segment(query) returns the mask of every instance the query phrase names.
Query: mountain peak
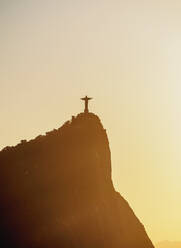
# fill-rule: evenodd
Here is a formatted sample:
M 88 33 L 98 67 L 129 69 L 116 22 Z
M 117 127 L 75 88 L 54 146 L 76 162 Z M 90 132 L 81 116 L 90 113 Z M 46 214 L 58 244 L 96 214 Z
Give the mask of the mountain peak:
M 71 121 L 67 122 L 73 126 L 79 126 L 79 125 L 83 126 L 96 127 L 103 128 L 103 126 L 100 119 L 99 118 L 96 114 L 90 112 L 88 113 L 79 113 L 76 117 L 74 116 L 73 115 Z
M 2 187 L 0 189 L 0 198 L 3 210 L 0 214 L 1 220 L 0 228 L 1 232 L 0 242 L 7 245 L 12 244 L 8 247 L 29 248 L 52 248 L 67 247 L 72 248 L 89 247 L 101 248 L 99 247 L 110 248 L 154 248 L 147 235 L 143 226 L 137 218 L 128 204 L 114 189 L 111 177 L 111 156 L 108 138 L 105 130 L 98 116 L 92 113 L 86 111 L 77 115 L 58 129 L 39 136 L 33 140 L 27 142 L 23 141 L 15 147 L 6 149 L 0 153 L 0 179 Z

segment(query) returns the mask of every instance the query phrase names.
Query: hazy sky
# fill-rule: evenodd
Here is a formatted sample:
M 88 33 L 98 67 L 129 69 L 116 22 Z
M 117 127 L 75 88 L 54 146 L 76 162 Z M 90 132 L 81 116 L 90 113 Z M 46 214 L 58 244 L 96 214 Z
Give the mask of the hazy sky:
M 65 121 L 83 110 L 83 106 L 79 98 L 87 94 L 95 98 L 90 105 L 91 111 L 99 115 L 108 133 L 112 155 L 113 178 L 116 189 L 126 198 L 138 217 L 144 224 L 149 235 L 153 242 L 161 240 L 181 240 L 181 111 L 181 0 L 175 0 L 88 0 L 0 0 L 0 103 L 1 109 L 0 138 L 0 148 L 9 145 L 15 145 L 22 139 L 31 139 L 52 129 L 60 127 Z

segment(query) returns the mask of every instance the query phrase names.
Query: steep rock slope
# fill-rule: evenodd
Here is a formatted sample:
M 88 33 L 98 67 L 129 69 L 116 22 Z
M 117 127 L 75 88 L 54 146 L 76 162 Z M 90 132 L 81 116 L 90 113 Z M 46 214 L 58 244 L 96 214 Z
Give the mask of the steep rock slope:
M 0 220 L 0 247 L 37 248 L 128 248 L 154 248 L 147 235 L 143 226 L 137 218 L 128 204 L 114 189 L 111 178 L 111 162 L 109 144 L 106 132 L 97 116 L 91 113 L 81 113 L 70 121 L 65 123 L 61 128 L 48 133 L 44 136 L 39 136 L 35 139 L 28 142 L 24 141 L 15 147 L 7 147 L 0 154 L 0 180 L 1 184 L 0 191 L 1 207 Z

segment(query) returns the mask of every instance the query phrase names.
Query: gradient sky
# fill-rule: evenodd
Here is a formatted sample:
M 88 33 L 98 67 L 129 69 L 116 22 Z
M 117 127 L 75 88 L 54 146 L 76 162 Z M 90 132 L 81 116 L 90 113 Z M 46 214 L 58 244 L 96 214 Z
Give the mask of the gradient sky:
M 112 169 L 114 185 L 119 192 L 126 198 L 138 217 L 144 224 L 149 235 L 153 242 L 161 240 L 181 240 L 181 111 L 181 0 L 175 0 L 108 0 L 61 0 L 0 0 L 0 103 L 1 109 L 0 138 L 0 148 L 9 145 L 15 145 L 22 139 L 31 139 L 52 129 L 60 127 L 64 122 L 83 110 L 83 106 L 79 98 L 87 94 L 95 98 L 90 105 L 91 111 L 99 115 L 104 126 L 107 130 L 112 154 Z

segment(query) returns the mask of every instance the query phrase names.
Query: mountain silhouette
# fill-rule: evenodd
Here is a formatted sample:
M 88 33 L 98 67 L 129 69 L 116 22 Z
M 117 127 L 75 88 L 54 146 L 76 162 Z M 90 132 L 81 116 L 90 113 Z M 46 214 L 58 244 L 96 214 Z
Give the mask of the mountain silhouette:
M 6 147 L 0 153 L 0 197 L 1 203 L 0 220 L 0 247 L 25 248 L 142 248 L 153 248 L 153 245 L 146 233 L 144 227 L 140 222 L 128 204 L 114 188 L 111 177 L 111 158 L 108 138 L 99 118 L 94 113 L 80 113 L 70 121 L 68 121 L 60 128 L 39 136 L 33 140 L 27 141 L 22 139 L 21 143 L 14 147 Z

